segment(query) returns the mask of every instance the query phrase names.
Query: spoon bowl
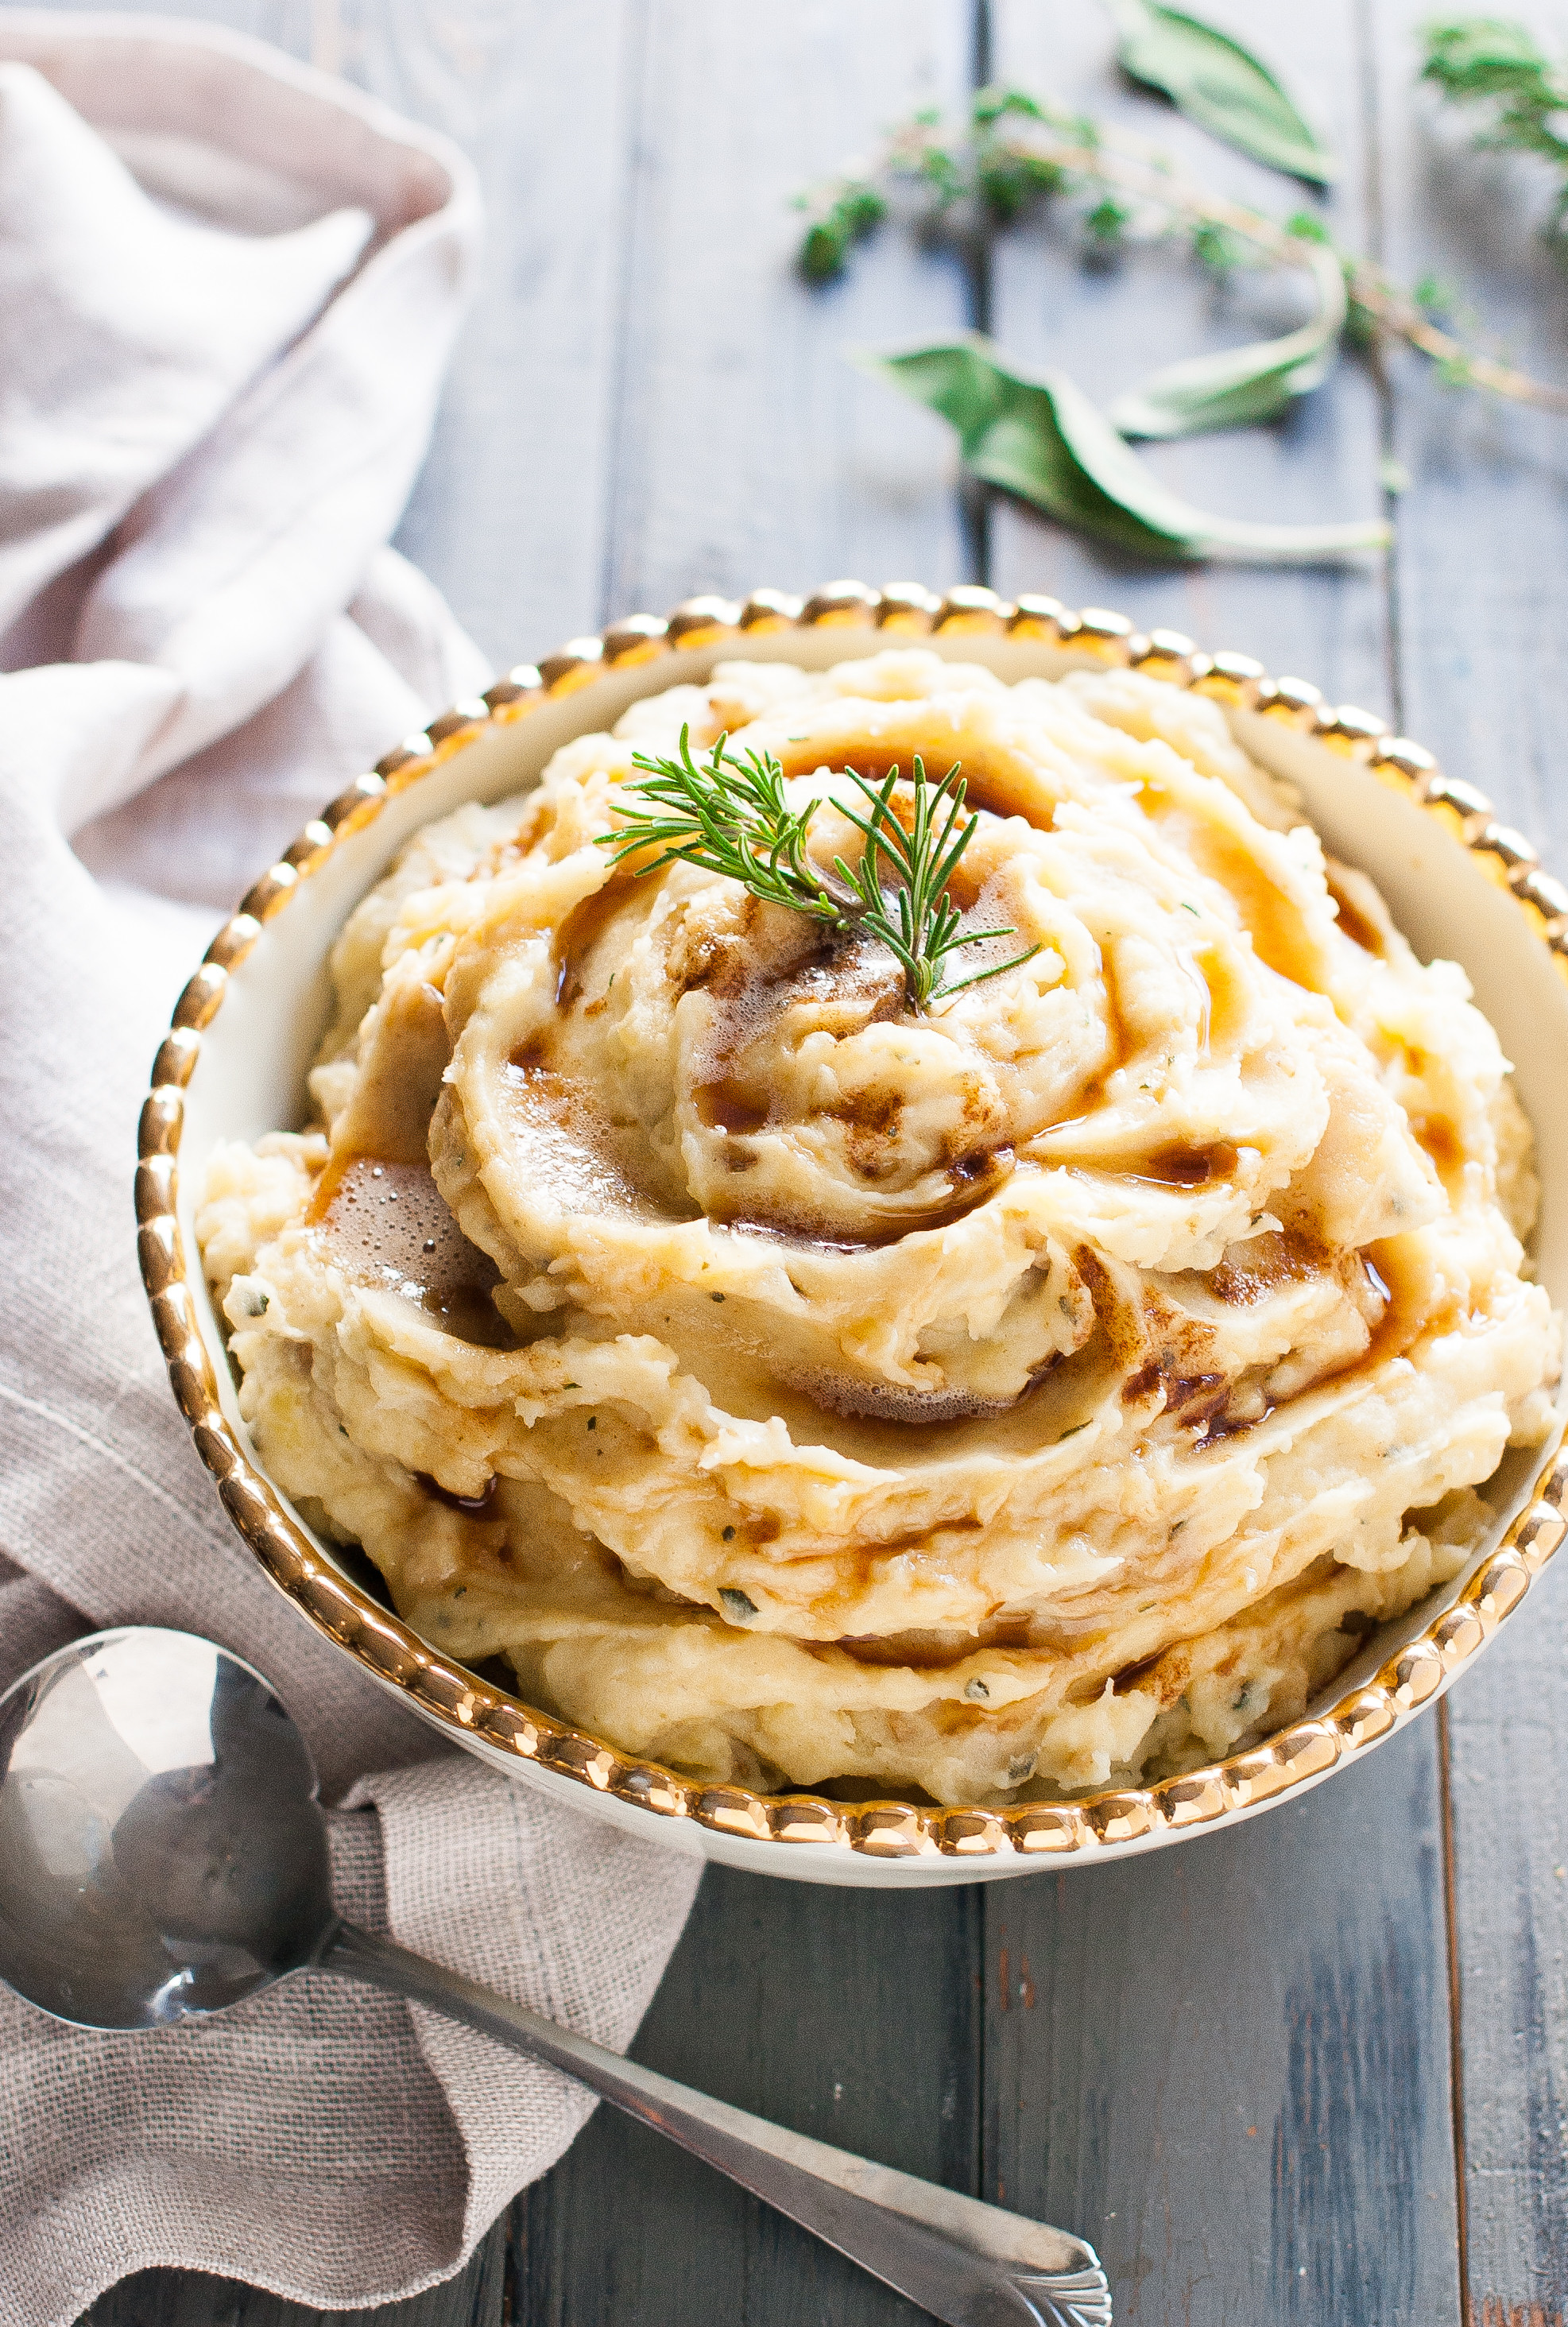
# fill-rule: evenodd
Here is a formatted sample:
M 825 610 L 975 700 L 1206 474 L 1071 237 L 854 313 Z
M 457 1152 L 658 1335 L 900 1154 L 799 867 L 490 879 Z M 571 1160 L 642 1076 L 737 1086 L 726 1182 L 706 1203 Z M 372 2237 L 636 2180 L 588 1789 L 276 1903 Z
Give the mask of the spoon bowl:
M 225 2008 L 313 1959 L 334 1928 L 325 1831 L 310 1752 L 284 1706 L 257 1672 L 217 1645 L 174 1631 L 129 1627 L 70 1644 L 26 1674 L 0 1701 L 0 1977 L 52 2016 L 79 2025 L 121 2031 L 157 2026 Z

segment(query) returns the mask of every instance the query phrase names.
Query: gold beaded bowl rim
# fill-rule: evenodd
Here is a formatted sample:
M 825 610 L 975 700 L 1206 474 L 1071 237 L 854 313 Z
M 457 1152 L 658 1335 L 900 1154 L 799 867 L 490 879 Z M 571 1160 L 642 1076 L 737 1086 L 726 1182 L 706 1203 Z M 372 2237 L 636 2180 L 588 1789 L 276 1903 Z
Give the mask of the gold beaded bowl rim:
M 474 744 L 569 697 L 584 696 L 573 734 L 600 725 L 591 698 L 605 678 L 636 673 L 633 698 L 689 676 L 693 654 L 789 653 L 792 635 L 838 632 L 846 654 L 921 638 L 981 659 L 1005 642 L 1054 650 L 1058 663 L 1138 668 L 1330 749 L 1372 787 L 1385 786 L 1427 813 L 1509 899 L 1568 986 L 1568 892 L 1476 789 L 1445 775 L 1432 754 L 1354 706 L 1330 705 L 1307 682 L 1272 676 L 1246 655 L 1203 652 L 1173 631 L 1139 631 L 1122 615 L 1031 595 L 1009 602 L 975 584 L 936 593 L 911 582 L 878 589 L 844 580 L 803 599 L 764 588 L 742 601 L 693 597 L 666 617 L 635 615 L 509 673 L 479 697 L 460 703 L 348 786 L 251 889 L 182 994 L 156 1060 L 140 1124 L 136 1195 L 141 1269 L 174 1395 L 231 1520 L 272 1581 L 311 1623 L 427 1720 L 503 1770 L 577 1790 L 620 1823 L 744 1865 L 835 1881 L 929 1881 L 1102 1862 L 1231 1825 L 1346 1768 L 1434 1701 L 1519 1605 L 1568 1528 L 1568 1455 L 1554 1439 L 1525 1466 L 1503 1533 L 1431 1616 L 1424 1604 L 1390 1654 L 1358 1657 L 1329 1705 L 1250 1750 L 1154 1785 L 1017 1807 L 931 1807 L 892 1799 L 849 1804 L 807 1793 L 772 1795 L 692 1779 L 621 1751 L 524 1703 L 429 1645 L 347 1574 L 268 1481 L 218 1386 L 215 1321 L 177 1216 L 179 1157 L 189 1089 L 233 977 L 270 927 L 350 838 Z

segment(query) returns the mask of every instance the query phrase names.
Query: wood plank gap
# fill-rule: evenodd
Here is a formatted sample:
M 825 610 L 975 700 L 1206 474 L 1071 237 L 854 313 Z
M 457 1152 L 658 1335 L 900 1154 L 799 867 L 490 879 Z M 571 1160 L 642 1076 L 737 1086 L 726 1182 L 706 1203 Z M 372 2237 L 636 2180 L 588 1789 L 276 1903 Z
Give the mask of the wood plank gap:
M 993 488 L 963 470 L 958 481 L 960 517 L 963 528 L 966 578 L 987 586 L 991 585 Z M 966 268 L 970 327 L 989 336 L 992 332 L 994 224 L 982 210 L 975 219 L 969 237 Z M 991 0 L 972 0 L 970 35 L 970 83 L 974 93 L 988 86 L 993 79 L 994 34 Z
M 1461 2327 L 1474 2327 L 1470 2286 L 1463 2057 L 1462 1991 L 1458 1921 L 1449 1706 L 1445 1697 L 1437 1706 L 1439 1799 L 1450 2029 L 1450 2062 L 1457 2237 L 1456 2250 Z
M 522 2315 L 521 2305 L 524 2280 L 518 2248 L 519 2239 L 526 2235 L 527 2209 L 515 2199 L 503 2218 L 505 2226 L 499 2327 L 521 2327 Z M 518 2196 L 526 2198 L 526 2190 Z
M 989 2163 L 987 2141 L 987 1995 L 989 1972 L 985 1921 L 985 1886 L 976 1883 L 966 1892 L 969 1960 L 975 1966 L 974 1978 L 978 1995 L 978 2008 L 974 2016 L 973 2070 L 972 2088 L 975 2098 L 971 2194 L 985 2200 L 990 2196 L 986 2175 Z
M 632 311 L 638 261 L 644 245 L 638 223 L 646 208 L 644 179 L 648 165 L 648 142 L 643 136 L 643 117 L 648 91 L 651 0 L 631 0 L 622 136 L 626 160 L 622 184 L 610 391 L 607 403 L 609 449 L 599 591 L 599 620 L 605 625 L 635 612 L 665 612 L 665 608 L 638 608 L 611 602 L 619 589 L 626 491 L 631 469 L 644 465 L 628 453 L 627 402 L 632 360 Z
M 1379 479 L 1385 515 L 1395 536 L 1382 560 L 1386 612 L 1384 651 L 1389 717 L 1398 732 L 1405 730 L 1402 612 L 1397 537 L 1400 524 L 1400 498 L 1385 481 L 1395 456 L 1396 430 L 1393 384 L 1381 343 L 1375 343 L 1365 358 L 1374 382 L 1378 409 L 1380 457 L 1386 473 Z M 1377 0 L 1352 0 L 1364 157 L 1364 208 L 1367 255 L 1381 265 L 1385 263 L 1384 160 L 1380 129 L 1380 86 L 1373 13 Z

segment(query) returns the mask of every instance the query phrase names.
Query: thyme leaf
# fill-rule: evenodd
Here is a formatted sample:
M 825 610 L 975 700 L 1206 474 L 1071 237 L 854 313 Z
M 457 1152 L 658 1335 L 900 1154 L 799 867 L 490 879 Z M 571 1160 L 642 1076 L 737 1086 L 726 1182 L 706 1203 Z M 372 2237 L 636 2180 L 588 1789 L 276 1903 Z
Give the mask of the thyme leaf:
M 634 874 L 646 876 L 678 859 L 735 879 L 760 899 L 845 930 L 853 929 L 886 945 L 903 969 L 907 1005 L 919 1015 L 940 1001 L 1032 959 L 1038 946 L 959 979 L 948 979 L 944 965 L 966 948 L 1016 934 L 1012 926 L 966 930 L 950 896 L 949 882 L 978 825 L 978 815 L 965 812 L 966 785 L 957 762 L 939 784 L 931 784 L 919 754 L 913 760 L 908 826 L 894 807 L 900 771 L 894 766 L 881 783 L 845 770 L 864 801 L 865 814 L 841 801 L 840 810 L 864 837 L 857 864 L 835 857 L 835 889 L 810 860 L 807 843 L 821 796 L 796 810 L 787 800 L 782 764 L 770 753 L 733 753 L 723 734 L 702 762 L 691 752 L 689 727 L 683 726 L 677 756 L 634 753 L 637 779 L 621 786 L 617 827 L 597 837 L 615 864 L 641 856 Z
M 812 214 L 798 252 L 798 264 L 807 279 L 817 284 L 830 280 L 843 272 L 852 246 L 866 238 L 888 213 L 885 198 L 864 179 L 848 173 L 817 192 L 796 197 L 796 207 Z

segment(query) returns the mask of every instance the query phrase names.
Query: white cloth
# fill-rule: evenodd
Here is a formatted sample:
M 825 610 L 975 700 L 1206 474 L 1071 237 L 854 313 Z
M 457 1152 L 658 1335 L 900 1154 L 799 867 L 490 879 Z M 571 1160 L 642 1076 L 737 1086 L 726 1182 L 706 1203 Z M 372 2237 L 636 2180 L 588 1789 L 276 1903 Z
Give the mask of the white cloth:
M 618 2045 L 630 2040 L 681 1926 L 695 1877 L 687 1862 L 516 1789 L 420 1726 L 309 1630 L 266 1583 L 229 1527 L 170 1398 L 135 1269 L 129 1187 L 139 1092 L 168 1007 L 214 923 L 291 834 L 348 778 L 486 673 L 432 587 L 386 546 L 423 453 L 447 351 L 476 261 L 478 199 L 462 155 L 366 98 L 252 42 L 187 23 L 0 10 L 0 1206 L 6 1257 L 0 1316 L 0 1686 L 74 1633 L 118 1621 L 156 1621 L 215 1635 L 270 1674 L 308 1734 L 332 1802 L 333 1838 L 342 1903 L 416 1947 Z M 370 2305 L 453 2272 L 510 2194 L 559 2155 L 587 2113 L 577 2089 L 429 2016 L 313 1975 L 206 2025 L 122 2038 L 68 2031 L 0 1991 L 0 2323 L 65 2327 L 106 2285 L 155 2262 L 226 2272 L 319 2306 Z

